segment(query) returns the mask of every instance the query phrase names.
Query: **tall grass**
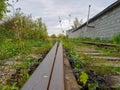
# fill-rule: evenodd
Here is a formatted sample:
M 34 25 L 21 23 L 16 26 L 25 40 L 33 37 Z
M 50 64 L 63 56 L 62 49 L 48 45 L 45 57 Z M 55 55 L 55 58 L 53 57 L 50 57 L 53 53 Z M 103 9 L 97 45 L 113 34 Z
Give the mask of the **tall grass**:
M 43 23 L 41 18 L 39 18 L 35 20 L 33 20 L 31 15 L 26 16 L 26 15 L 19 13 L 14 14 L 16 15 L 10 16 L 9 16 L 3 19 L 3 21 L 0 25 L 0 59 L 4 59 L 8 58 L 21 54 L 25 54 L 31 52 L 32 48 L 32 46 L 33 48 L 35 44 L 36 46 L 36 43 L 40 43 L 41 45 L 43 44 L 45 40 L 47 40 L 48 35 L 47 34 L 47 28 L 45 24 Z

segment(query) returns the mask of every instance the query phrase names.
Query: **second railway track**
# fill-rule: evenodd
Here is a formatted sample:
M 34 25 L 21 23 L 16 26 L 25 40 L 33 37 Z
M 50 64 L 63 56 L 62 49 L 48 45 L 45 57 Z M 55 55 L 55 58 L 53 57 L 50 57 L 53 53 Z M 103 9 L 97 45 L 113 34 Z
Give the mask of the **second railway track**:
M 80 43 L 86 44 L 93 45 L 101 47 L 120 47 L 120 45 L 112 44 L 108 43 L 104 43 L 92 42 L 87 42 L 85 41 Z

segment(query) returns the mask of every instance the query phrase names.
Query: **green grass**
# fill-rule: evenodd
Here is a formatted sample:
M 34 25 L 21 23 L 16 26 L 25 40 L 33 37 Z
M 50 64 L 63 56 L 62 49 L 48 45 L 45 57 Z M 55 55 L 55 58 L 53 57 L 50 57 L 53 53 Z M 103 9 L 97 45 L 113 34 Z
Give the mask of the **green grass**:
M 113 43 L 118 44 L 120 44 L 120 33 L 119 33 L 115 35 L 114 35 L 113 39 Z
M 0 25 L 0 70 L 3 66 L 8 69 L 3 69 L 2 73 L 3 71 L 4 73 L 7 71 L 9 72 L 4 76 L 7 76 L 10 72 L 11 69 L 15 69 L 17 74 L 17 75 L 15 79 L 16 80 L 10 81 L 12 76 L 9 76 L 3 81 L 7 80 L 9 81 L 5 84 L 3 84 L 2 76 L 0 76 L 0 90 L 19 90 L 29 77 L 30 75 L 28 72 L 30 68 L 31 67 L 39 63 L 37 59 L 36 61 L 35 58 L 31 57 L 27 57 L 30 55 L 37 55 L 39 59 L 42 58 L 43 60 L 43 57 L 50 49 L 53 45 L 53 41 L 48 40 L 47 28 L 45 24 L 43 23 L 41 18 L 39 18 L 35 20 L 33 20 L 31 15 L 29 15 L 27 16 L 22 13 L 17 13 L 11 16 L 6 16 L 3 20 L 3 21 Z M 5 62 L 8 62 L 6 61 L 19 62 L 20 62 L 20 64 L 16 64 L 8 65 L 5 66 Z M 20 59 L 13 59 L 17 57 L 20 57 Z
M 0 80 L 1 87 L 2 89 L 0 90 L 13 90 L 13 88 L 17 88 L 14 90 L 19 90 L 29 78 L 31 74 L 29 74 L 29 71 L 31 67 L 35 65 L 40 64 L 41 60 L 40 62 L 35 58 L 31 56 L 29 56 L 29 54 L 33 54 L 37 55 L 39 59 L 43 59 L 43 55 L 53 46 L 53 43 L 50 41 L 38 41 L 28 40 L 30 41 L 26 40 L 28 41 L 24 41 L 26 45 L 27 46 L 22 47 L 22 43 L 20 42 L 18 46 L 20 46 L 19 49 L 20 50 L 19 53 L 16 49 L 16 43 L 14 42 L 9 41 L 10 46 L 9 44 L 7 47 L 7 43 L 5 43 L 6 47 L 7 48 L 2 48 L 2 50 L 4 51 L 3 49 L 6 49 L 9 51 L 5 52 L 5 53 L 9 53 L 6 56 L 3 55 L 3 57 L 6 61 L 4 61 L 5 63 L 7 60 L 7 58 L 9 58 L 15 55 L 15 56 L 20 54 L 20 59 L 19 59 L 15 62 L 20 62 L 20 64 L 13 64 L 9 66 L 8 70 L 14 69 L 18 70 L 15 72 L 15 76 L 16 78 L 11 81 L 11 79 L 10 78 L 6 78 L 7 82 L 7 84 L 6 85 L 2 84 L 2 81 Z M 11 52 L 11 50 L 8 50 L 8 49 L 15 49 L 17 52 Z M 33 47 L 37 49 L 35 49 L 31 48 Z M 12 54 L 9 54 L 10 51 L 11 53 Z M 1 65 L 4 64 L 3 62 Z M 33 72 L 32 69 L 31 72 Z M 14 58 L 13 61 L 14 63 Z M 13 46 L 14 44 L 14 48 Z M 17 72 L 18 71 L 20 72 Z
M 120 75 L 120 67 L 108 66 L 103 65 L 99 66 L 96 66 L 92 65 L 93 66 L 88 66 L 87 69 L 90 70 L 94 70 L 96 74 L 101 75 Z
M 45 41 L 35 40 L 24 40 L 14 41 L 11 39 L 6 39 L 1 43 L 0 48 L 0 60 L 6 59 L 11 57 L 19 55 L 28 54 L 32 53 L 33 50 L 34 52 L 36 51 L 31 49 L 34 47 L 40 48 L 38 50 L 40 51 L 41 48 L 41 52 L 46 51 L 45 49 L 47 49 L 51 47 L 53 43 L 49 41 Z
M 85 41 L 92 42 L 105 43 L 118 44 L 120 44 L 120 33 L 116 34 L 111 38 L 113 39 L 107 40 L 103 39 L 105 40 L 99 38 L 91 39 L 93 38 L 84 37 L 80 37 L 71 39 L 71 40 L 76 42 Z
M 96 50 L 100 50 L 103 51 L 105 56 L 120 57 L 120 47 L 116 47 L 108 48 L 110 47 L 105 48 L 94 46 L 93 46 Z
M 99 38 L 91 39 L 93 38 L 83 37 L 80 37 L 76 38 L 70 39 L 75 42 L 79 42 L 84 41 L 93 42 L 106 43 L 113 43 L 113 41 L 111 40 L 102 40 Z
M 81 52 L 79 51 L 84 51 L 87 47 L 87 49 L 91 49 L 100 50 L 104 53 L 103 56 L 113 56 L 111 57 L 118 56 L 119 58 L 120 54 L 120 51 L 119 53 L 120 48 L 102 48 L 94 46 L 86 45 L 79 43 L 75 43 L 75 39 L 74 41 L 73 39 L 68 41 L 65 43 L 70 45 L 65 45 L 68 47 L 69 46 L 70 47 L 71 46 L 73 51 L 77 51 L 76 52 L 79 56 L 80 60 L 86 65 L 87 69 L 91 70 L 90 69 L 96 70 L 95 71 L 99 74 L 119 74 L 119 67 L 109 66 L 105 66 L 104 63 L 106 64 L 109 63 L 107 64 L 112 63 L 106 60 L 101 59 L 97 59 L 91 58 L 91 55 L 85 55 Z M 98 64 L 99 62 L 102 66 L 97 66 L 94 64 Z M 115 63 L 114 61 L 113 64 L 117 64 L 120 62 Z M 73 56 L 75 57 L 74 53 Z M 70 44 L 69 43 L 70 41 Z M 103 62 L 103 65 L 102 64 Z

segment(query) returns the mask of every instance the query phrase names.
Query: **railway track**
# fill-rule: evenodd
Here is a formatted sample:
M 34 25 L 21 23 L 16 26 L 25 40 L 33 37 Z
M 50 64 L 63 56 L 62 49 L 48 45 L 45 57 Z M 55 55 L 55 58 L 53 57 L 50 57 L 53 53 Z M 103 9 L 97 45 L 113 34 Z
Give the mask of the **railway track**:
M 120 47 L 120 45 L 113 44 L 103 43 L 93 42 L 89 42 L 85 41 L 80 43 L 86 44 L 93 45 L 101 47 Z
M 79 90 L 76 80 L 72 72 L 72 70 L 68 61 L 66 57 L 65 53 L 63 53 L 63 50 L 62 43 L 58 44 L 59 43 L 56 43 L 46 56 L 42 62 L 37 68 L 31 76 L 30 78 L 21 89 L 22 90 Z

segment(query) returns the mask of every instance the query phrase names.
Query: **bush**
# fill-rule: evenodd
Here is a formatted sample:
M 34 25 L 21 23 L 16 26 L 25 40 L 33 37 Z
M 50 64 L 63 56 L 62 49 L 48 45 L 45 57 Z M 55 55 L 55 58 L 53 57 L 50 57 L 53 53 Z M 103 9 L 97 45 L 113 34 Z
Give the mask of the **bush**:
M 36 19 L 38 20 L 33 20 L 31 15 L 26 16 L 26 15 L 18 13 L 13 16 L 7 17 L 6 17 L 3 22 L 4 23 L 0 24 L 0 32 L 2 32 L 2 36 L 13 39 L 21 39 L 19 38 L 26 39 L 32 39 L 37 40 L 41 39 L 39 40 L 44 40 L 46 39 L 48 35 L 47 34 L 47 29 L 45 24 L 43 22 L 42 24 L 42 19 L 40 18 Z

